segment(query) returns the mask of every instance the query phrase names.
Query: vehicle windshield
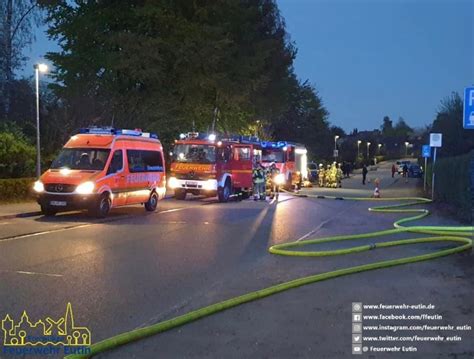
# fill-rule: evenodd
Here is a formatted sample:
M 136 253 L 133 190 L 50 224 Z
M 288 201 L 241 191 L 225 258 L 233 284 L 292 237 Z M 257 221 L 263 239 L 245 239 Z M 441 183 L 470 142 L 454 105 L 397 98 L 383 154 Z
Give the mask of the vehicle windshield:
M 89 170 L 98 171 L 103 170 L 110 152 L 110 149 L 78 148 L 64 148 L 53 162 L 52 161 L 51 169 L 55 169 L 66 168 L 76 170 Z
M 201 163 L 205 164 L 210 163 L 216 163 L 216 147 L 212 145 L 198 144 L 179 144 L 175 146 L 173 153 L 173 159 L 175 162 L 188 163 Z
M 285 159 L 284 153 L 282 149 L 263 149 L 262 152 L 262 162 L 276 162 L 280 163 L 284 162 L 284 157 Z

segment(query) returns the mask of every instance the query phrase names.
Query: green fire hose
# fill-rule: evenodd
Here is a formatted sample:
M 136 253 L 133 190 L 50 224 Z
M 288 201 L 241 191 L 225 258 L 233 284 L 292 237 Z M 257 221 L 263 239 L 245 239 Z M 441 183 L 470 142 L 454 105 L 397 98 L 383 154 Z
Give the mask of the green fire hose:
M 430 215 L 428 209 L 408 208 L 404 207 L 432 202 L 430 199 L 414 197 L 386 198 L 380 199 L 373 198 L 295 195 L 302 197 L 326 198 L 339 200 L 376 201 L 395 201 L 404 203 L 368 208 L 373 212 L 398 213 L 410 213 L 414 215 L 400 219 L 394 223 L 394 228 L 386 230 L 354 235 L 344 235 L 298 241 L 275 245 L 269 248 L 269 253 L 286 256 L 316 257 L 341 255 L 403 245 L 432 242 L 454 242 L 456 246 L 431 253 L 383 261 L 346 268 L 300 278 L 252 292 L 220 302 L 190 312 L 146 327 L 122 333 L 94 344 L 90 347 L 91 351 L 88 355 L 75 354 L 66 356 L 66 358 L 88 358 L 100 353 L 186 324 L 230 308 L 294 288 L 312 283 L 355 273 L 433 259 L 468 250 L 472 247 L 472 240 L 466 237 L 473 236 L 474 227 L 470 226 L 447 227 L 441 226 L 414 226 L 406 227 L 402 225 Z M 386 236 L 404 232 L 431 235 L 427 237 L 398 240 L 325 251 L 300 251 L 295 249 L 306 245 Z

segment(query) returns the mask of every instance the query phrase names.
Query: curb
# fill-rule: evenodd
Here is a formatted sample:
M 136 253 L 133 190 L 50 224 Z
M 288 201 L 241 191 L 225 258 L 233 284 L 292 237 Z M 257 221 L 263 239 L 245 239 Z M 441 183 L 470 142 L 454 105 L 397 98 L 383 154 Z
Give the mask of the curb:
M 20 218 L 24 218 L 36 216 L 41 215 L 41 211 L 37 211 L 33 212 L 28 212 L 12 214 L 4 215 L 0 215 L 0 220 L 9 219 Z
M 28 212 L 18 213 L 12 214 L 0 215 L 0 220 L 12 219 L 17 218 L 26 218 L 31 217 L 38 216 L 42 214 L 41 211 L 34 211 L 32 212 Z M 167 200 L 173 198 L 174 196 L 170 194 L 164 196 L 163 199 L 163 200 Z

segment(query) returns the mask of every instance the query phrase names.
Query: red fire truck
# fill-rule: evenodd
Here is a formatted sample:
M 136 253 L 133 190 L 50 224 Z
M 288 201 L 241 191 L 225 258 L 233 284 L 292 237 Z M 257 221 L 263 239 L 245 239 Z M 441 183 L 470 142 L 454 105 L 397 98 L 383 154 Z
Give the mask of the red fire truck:
M 284 187 L 287 189 L 300 188 L 307 179 L 307 151 L 304 145 L 285 141 L 280 141 L 276 142 L 261 142 L 262 154 L 262 165 L 267 166 L 274 162 L 285 178 L 285 183 Z
M 255 138 L 239 136 L 228 137 L 211 134 L 187 133 L 189 134 L 181 134 L 179 140 L 175 140 L 175 144 L 172 152 L 171 175 L 167 185 L 174 190 L 176 199 L 184 200 L 189 192 L 195 195 L 218 196 L 219 202 L 226 202 L 233 196 L 248 197 L 252 190 L 252 172 L 254 164 L 261 156 L 261 149 L 260 142 Z

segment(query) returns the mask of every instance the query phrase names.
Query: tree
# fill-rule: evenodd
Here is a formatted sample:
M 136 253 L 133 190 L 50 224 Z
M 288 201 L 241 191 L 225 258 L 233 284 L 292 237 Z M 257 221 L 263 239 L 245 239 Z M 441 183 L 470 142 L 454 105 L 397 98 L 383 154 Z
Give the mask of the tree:
M 54 1 L 46 7 L 50 26 L 48 34 L 59 42 L 62 52 L 48 54 L 48 58 L 55 64 L 56 72 L 52 74 L 57 81 L 55 92 L 64 99 L 71 110 L 72 121 L 86 125 L 93 119 L 99 119 L 107 124 L 113 123 L 119 126 L 138 126 L 156 131 L 169 140 L 194 124 L 199 131 L 209 129 L 214 118 L 218 129 L 223 132 L 244 130 L 259 117 L 268 124 L 284 110 L 287 84 L 295 51 L 287 39 L 284 23 L 273 0 L 234 1 L 230 0 L 190 2 L 157 0 L 145 2 L 74 2 Z
M 454 156 L 463 154 L 468 152 L 474 148 L 474 135 L 473 131 L 463 129 L 463 101 L 459 94 L 454 91 L 451 95 L 442 100 L 435 119 L 431 127 L 431 132 L 443 134 L 443 146 L 439 152 L 440 156 Z
M 0 117 L 6 117 L 9 113 L 11 94 L 11 85 L 14 78 L 14 71 L 21 68 L 26 59 L 23 55 L 23 49 L 30 44 L 34 37 L 33 30 L 33 25 L 40 23 L 40 15 L 38 11 L 36 0 L 6 0 L 0 2 L 0 87 L 2 95 L 1 98 L 2 103 Z
M 389 116 L 384 116 L 383 121 L 383 123 L 381 127 L 382 134 L 385 136 L 389 136 L 393 134 L 393 123 L 390 119 Z
M 272 133 L 275 138 L 302 143 L 306 145 L 311 155 L 317 158 L 329 158 L 332 154 L 334 137 L 332 137 L 327 118 L 329 114 L 323 105 L 322 101 L 314 87 L 307 82 L 301 82 L 296 79 L 296 76 L 292 75 L 288 91 L 289 99 L 289 104 L 288 109 L 272 123 Z

